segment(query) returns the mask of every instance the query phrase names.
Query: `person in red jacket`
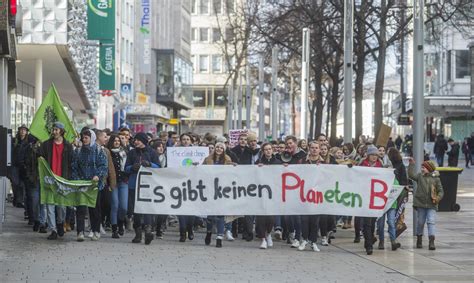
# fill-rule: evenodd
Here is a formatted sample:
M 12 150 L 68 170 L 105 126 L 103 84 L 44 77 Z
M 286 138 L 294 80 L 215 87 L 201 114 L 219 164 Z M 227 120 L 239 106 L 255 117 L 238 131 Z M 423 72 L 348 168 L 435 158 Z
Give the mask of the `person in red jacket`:
M 373 245 L 377 240 L 374 235 L 375 229 L 375 224 L 376 218 L 370 217 L 362 217 L 364 241 L 364 246 L 366 250 L 367 255 L 371 255 L 373 252 Z M 370 145 L 367 149 L 367 157 L 360 164 L 360 166 L 373 167 L 383 168 L 383 165 L 379 158 L 379 153 L 378 149 L 374 145 Z

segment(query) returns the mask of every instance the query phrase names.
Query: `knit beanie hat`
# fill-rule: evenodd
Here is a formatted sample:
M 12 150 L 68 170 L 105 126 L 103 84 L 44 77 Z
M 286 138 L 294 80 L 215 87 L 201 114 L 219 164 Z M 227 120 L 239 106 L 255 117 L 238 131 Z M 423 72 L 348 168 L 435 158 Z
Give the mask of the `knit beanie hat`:
M 427 169 L 430 173 L 436 170 L 436 165 L 433 161 L 429 160 L 428 161 L 424 161 L 422 164 L 423 167 Z
M 378 155 L 379 153 L 378 149 L 375 146 L 371 145 L 367 148 L 367 155 Z
M 219 146 L 223 147 L 225 153 L 226 149 L 226 145 L 222 142 L 217 142 L 215 145 L 215 147 Z
M 149 144 L 148 143 L 148 138 L 147 134 L 146 134 L 142 132 L 135 134 L 135 139 L 140 141 L 145 145 Z

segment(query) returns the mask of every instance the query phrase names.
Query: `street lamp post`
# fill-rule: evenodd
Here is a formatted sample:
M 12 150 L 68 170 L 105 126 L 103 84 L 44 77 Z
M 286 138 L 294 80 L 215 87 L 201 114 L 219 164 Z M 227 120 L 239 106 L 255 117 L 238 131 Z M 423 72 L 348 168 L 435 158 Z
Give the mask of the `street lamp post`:
M 272 105 L 271 114 L 272 122 L 271 120 L 272 134 L 272 139 L 275 140 L 277 139 L 278 129 L 279 124 L 278 121 L 278 93 L 277 89 L 278 71 L 278 49 L 277 47 L 273 47 L 272 52 L 272 100 L 271 98 Z
M 309 77 L 310 43 L 310 30 L 307 28 L 303 28 L 302 60 L 301 81 L 301 108 L 300 131 L 300 139 L 307 139 L 307 109 L 308 105 L 307 105 L 309 85 Z
M 353 27 L 353 0 L 344 0 L 344 143 L 352 143 L 352 80 L 353 74 L 352 70 L 353 66 L 353 33 L 352 35 Z
M 413 53 L 414 62 L 413 73 L 413 154 L 415 161 L 415 169 L 417 173 L 421 170 L 421 165 L 424 160 L 424 90 L 424 19 L 423 15 L 424 11 L 424 0 L 416 0 L 414 4 L 414 30 Z M 413 233 L 416 234 L 416 211 L 413 209 Z M 414 189 L 416 192 L 416 185 Z

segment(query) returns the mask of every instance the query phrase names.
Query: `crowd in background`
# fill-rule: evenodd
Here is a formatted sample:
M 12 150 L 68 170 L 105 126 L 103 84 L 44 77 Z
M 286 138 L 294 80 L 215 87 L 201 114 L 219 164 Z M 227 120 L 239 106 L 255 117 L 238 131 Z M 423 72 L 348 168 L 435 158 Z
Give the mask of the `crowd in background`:
M 267 166 L 297 164 L 328 164 L 344 166 L 364 166 L 394 169 L 396 179 L 401 186 L 409 186 L 409 179 L 417 182 L 418 186 L 413 203 L 418 212 L 417 227 L 417 247 L 421 249 L 424 224 L 428 225 L 429 249 L 434 249 L 435 217 L 438 204 L 444 193 L 436 171 L 436 164 L 426 156 L 420 174 L 415 174 L 414 161 L 408 158 L 412 152 L 412 139 L 407 135 L 403 141 L 399 135 L 393 142 L 391 137 L 385 145 L 376 145 L 371 138 L 360 137 L 357 143 L 344 143 L 342 138 L 335 139 L 333 146 L 324 134 L 320 134 L 313 140 L 298 139 L 289 135 L 285 139 L 261 143 L 252 132 L 241 134 L 236 145 L 231 148 L 228 135 L 217 137 L 209 133 L 202 135 L 191 133 L 162 132 L 155 136 L 150 133 L 137 133 L 133 136 L 128 127 L 116 131 L 83 128 L 78 139 L 72 144 L 64 139 L 64 124 L 55 122 L 50 140 L 41 143 L 29 134 L 26 126 L 20 126 L 13 142 L 13 167 L 9 175 L 13 189 L 13 205 L 25 209 L 25 219 L 38 233 L 49 233 L 48 240 L 55 240 L 75 229 L 77 233 L 77 241 L 81 242 L 88 238 L 97 241 L 111 229 L 111 238 L 118 239 L 128 231 L 136 232 L 132 242 L 149 244 L 156 238 L 161 240 L 167 228 L 177 222 L 179 227 L 179 242 L 193 240 L 195 231 L 202 229 L 206 230 L 205 245 L 211 245 L 213 232 L 217 231 L 215 239 L 217 247 L 222 247 L 224 240 L 233 241 L 241 235 L 243 239 L 250 242 L 256 237 L 261 241 L 259 248 L 265 249 L 273 246 L 273 239 L 285 241 L 296 250 L 304 250 L 308 247 L 314 251 L 319 251 L 318 245 L 327 246 L 334 240 L 337 229 L 354 229 L 354 243 L 360 243 L 362 236 L 367 254 L 372 254 L 374 244 L 378 241 L 378 249 L 385 249 L 385 222 L 387 222 L 391 249 L 396 250 L 401 246 L 397 241 L 395 217 L 397 202 L 379 219 L 363 217 L 320 215 L 247 216 L 236 218 L 221 216 L 210 216 L 204 219 L 196 216 L 143 215 L 134 213 L 135 187 L 137 173 L 140 167 L 167 168 L 166 150 L 170 147 L 204 146 L 209 148 L 209 155 L 202 165 L 248 165 Z M 99 191 L 95 207 L 64 207 L 40 203 L 40 194 L 37 157 L 46 158 L 54 174 L 72 180 L 97 180 Z M 474 152 L 474 134 L 465 140 L 461 146 L 450 138 L 447 142 L 441 134 L 434 145 L 434 153 L 439 166 L 443 166 L 444 156 L 448 154 L 448 166 L 457 166 L 460 148 L 465 155 L 467 169 Z M 407 172 L 402 154 L 406 155 L 406 161 L 410 162 Z M 408 193 L 405 189 L 399 198 L 407 197 Z

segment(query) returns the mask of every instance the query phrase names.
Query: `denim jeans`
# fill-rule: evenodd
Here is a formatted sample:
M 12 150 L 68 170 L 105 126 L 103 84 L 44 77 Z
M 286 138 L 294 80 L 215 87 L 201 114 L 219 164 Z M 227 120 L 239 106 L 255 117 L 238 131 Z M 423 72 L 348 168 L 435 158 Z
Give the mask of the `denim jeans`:
M 232 222 L 225 223 L 224 227 L 225 225 L 225 231 L 229 231 L 232 232 L 232 223 L 234 222 L 230 221 Z
M 47 220 L 47 205 L 43 204 L 40 204 L 39 219 L 40 225 L 46 226 Z
M 427 223 L 428 231 L 428 236 L 435 236 L 435 230 L 436 214 L 436 210 L 431 208 L 417 208 L 417 235 L 423 235 L 425 222 Z
M 28 189 L 27 187 L 28 210 L 28 214 L 34 222 L 39 222 L 40 214 L 40 200 L 39 183 L 38 185 L 30 183 Z
M 444 159 L 444 155 L 436 155 L 436 160 L 438 164 L 439 167 L 443 167 Z
M 64 223 L 65 218 L 66 214 L 66 207 L 52 205 L 48 203 L 47 208 L 47 217 L 48 227 L 53 231 L 57 231 L 56 223 Z
M 180 233 L 191 232 L 193 228 L 195 217 L 196 216 L 189 216 L 179 215 L 178 217 L 179 225 L 179 229 Z
M 111 225 L 115 225 L 120 221 L 124 221 L 127 212 L 128 206 L 128 184 L 121 182 L 116 189 L 112 190 L 111 195 L 111 209 L 110 213 L 111 217 Z
M 224 216 L 208 216 L 207 219 L 207 233 L 212 232 L 213 225 L 215 224 L 216 226 L 217 232 L 217 236 L 224 236 L 224 229 L 225 221 Z
M 391 207 L 388 211 L 377 220 L 377 227 L 378 235 L 380 240 L 384 240 L 384 230 L 385 218 L 387 218 L 388 230 L 390 240 L 395 240 L 396 238 L 396 217 L 395 219 L 397 209 Z

